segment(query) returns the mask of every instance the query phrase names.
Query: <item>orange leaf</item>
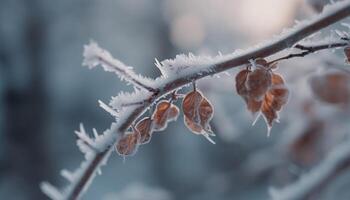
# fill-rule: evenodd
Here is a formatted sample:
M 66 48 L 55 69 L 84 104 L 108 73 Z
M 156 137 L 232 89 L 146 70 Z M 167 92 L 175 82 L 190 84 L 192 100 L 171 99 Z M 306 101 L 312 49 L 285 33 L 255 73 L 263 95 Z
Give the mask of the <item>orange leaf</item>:
M 272 84 L 270 88 L 266 93 L 262 104 L 261 111 L 265 119 L 268 126 L 268 130 L 270 131 L 274 121 L 279 119 L 278 118 L 278 113 L 282 108 L 282 106 L 286 104 L 288 100 L 289 96 L 289 91 L 284 84 L 284 80 L 283 80 L 282 76 L 278 75 L 279 74 L 272 73 Z
M 138 145 L 140 137 L 140 135 L 134 132 L 128 132 L 119 140 L 116 146 L 116 150 L 120 155 L 125 156 L 133 155 L 136 152 Z
M 328 72 L 324 74 L 311 77 L 310 81 L 310 85 L 313 92 L 316 97 L 320 100 L 327 103 L 336 104 L 341 104 L 345 105 L 349 104 L 350 96 L 350 76 L 342 72 L 338 71 L 331 71 L 333 72 Z
M 188 93 L 183 100 L 182 105 L 184 115 L 190 120 L 196 123 L 198 123 L 200 122 L 200 118 L 199 114 L 198 109 L 203 98 L 200 92 L 196 91 L 191 91 L 193 92 Z
M 140 136 L 140 144 L 145 144 L 149 142 L 151 138 L 152 134 L 152 125 L 153 127 L 152 119 L 149 117 L 145 117 L 136 124 L 136 130 L 139 132 Z
M 167 101 L 162 101 L 157 104 L 157 106 L 155 112 L 154 112 L 152 117 L 154 125 L 153 129 L 156 131 L 160 131 L 164 130 L 167 126 L 167 123 L 170 121 L 176 120 L 177 117 L 179 112 L 178 113 L 178 108 L 174 105 Z
M 205 98 L 203 97 L 199 107 L 200 123 L 203 129 L 207 132 L 212 132 L 209 123 L 213 116 L 213 112 L 214 112 L 213 108 L 209 101 Z
M 262 100 L 265 94 L 268 90 L 270 87 L 272 83 L 271 78 L 271 71 L 263 67 L 258 66 L 254 71 L 248 74 L 247 79 L 245 83 L 250 98 L 253 98 L 258 101 Z
M 246 69 L 241 71 L 236 75 L 235 81 L 236 79 L 236 90 L 238 94 L 242 97 L 248 96 L 248 90 L 245 84 L 245 83 L 247 79 L 248 74 L 252 71 Z
M 186 125 L 193 133 L 200 134 L 206 137 L 210 142 L 215 143 L 208 137 L 210 136 L 214 136 L 214 135 L 211 130 L 209 123 L 213 116 L 213 112 L 214 112 L 213 108 L 209 101 L 204 97 L 203 97 L 201 93 L 197 91 L 192 91 L 187 94 L 183 100 L 182 107 L 184 115 L 184 120 Z

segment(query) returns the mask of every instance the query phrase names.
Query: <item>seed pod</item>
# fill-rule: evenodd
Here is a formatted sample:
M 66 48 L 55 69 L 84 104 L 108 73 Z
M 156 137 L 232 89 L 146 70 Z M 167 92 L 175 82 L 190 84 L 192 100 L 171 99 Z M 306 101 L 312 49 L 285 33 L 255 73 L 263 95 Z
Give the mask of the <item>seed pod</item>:
M 178 108 L 174 105 L 167 101 L 162 101 L 158 103 L 155 111 L 152 116 L 153 124 L 154 124 L 153 129 L 156 131 L 160 131 L 164 130 L 167 126 L 167 123 L 171 121 L 176 120 L 179 113 Z
M 120 139 L 116 145 L 116 150 L 119 155 L 126 156 L 134 155 L 137 149 L 140 137 L 140 135 L 136 132 L 128 132 Z
M 272 82 L 271 77 L 272 79 L 271 71 L 263 67 L 258 66 L 254 71 L 248 74 L 247 79 L 245 84 L 248 91 L 249 97 L 249 98 L 253 98 L 258 101 L 262 100 L 265 94 L 271 86 Z
M 350 46 L 348 46 L 344 48 L 344 53 L 346 57 L 346 61 L 349 65 L 350 63 Z
M 328 72 L 324 74 L 311 77 L 310 80 L 310 85 L 313 92 L 316 97 L 320 100 L 327 103 L 336 104 L 342 104 L 344 105 L 349 104 L 350 98 L 350 76 L 346 74 L 339 71 L 331 71 L 333 72 Z
M 152 133 L 152 125 L 153 127 L 152 119 L 149 117 L 145 117 L 136 124 L 136 129 L 139 133 L 140 135 L 140 144 L 144 144 L 148 143 L 151 139 Z

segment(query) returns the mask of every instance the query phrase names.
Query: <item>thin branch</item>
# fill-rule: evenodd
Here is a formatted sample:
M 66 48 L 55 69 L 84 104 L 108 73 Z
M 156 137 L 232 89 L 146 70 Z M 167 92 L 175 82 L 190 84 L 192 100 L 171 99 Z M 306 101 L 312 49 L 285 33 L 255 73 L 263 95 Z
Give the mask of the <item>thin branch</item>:
M 233 55 L 224 61 L 213 63 L 209 66 L 200 68 L 199 72 L 195 70 L 192 72 L 173 79 L 167 79 L 160 83 L 158 87 L 154 89 L 154 92 L 143 99 L 151 99 L 150 101 L 138 106 L 132 107 L 133 111 L 123 113 L 122 120 L 119 120 L 118 123 L 109 130 L 113 134 L 105 144 L 105 149 L 97 153 L 86 162 L 87 166 L 83 170 L 79 178 L 70 186 L 63 199 L 73 200 L 78 199 L 87 188 L 92 179 L 95 175 L 102 162 L 107 160 L 114 145 L 135 120 L 141 115 L 156 101 L 166 95 L 194 81 L 208 76 L 213 75 L 238 66 L 249 63 L 248 60 L 263 57 L 267 57 L 284 49 L 292 47 L 295 43 L 308 36 L 350 15 L 350 1 L 344 1 L 338 3 L 330 10 L 311 21 L 307 23 L 300 25 L 288 34 L 284 35 L 270 43 L 238 55 Z
M 293 58 L 298 57 L 303 57 L 310 54 L 314 53 L 318 51 L 328 49 L 348 46 L 350 44 L 347 42 L 336 42 L 338 43 L 325 44 L 323 45 L 307 46 L 302 45 L 298 44 L 293 47 L 300 50 L 302 50 L 302 52 L 298 53 L 293 53 L 283 57 L 273 60 L 268 63 L 269 65 L 275 63 L 279 61 Z

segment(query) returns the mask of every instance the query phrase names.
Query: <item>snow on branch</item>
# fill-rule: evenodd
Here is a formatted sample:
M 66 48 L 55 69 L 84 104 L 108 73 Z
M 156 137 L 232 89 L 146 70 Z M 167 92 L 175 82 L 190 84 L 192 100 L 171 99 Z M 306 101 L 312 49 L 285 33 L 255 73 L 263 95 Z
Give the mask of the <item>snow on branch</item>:
M 238 51 L 224 56 L 220 55 L 214 58 L 208 57 L 196 57 L 191 54 L 188 56 L 182 55 L 177 57 L 173 60 L 166 60 L 161 63 L 157 62 L 156 65 L 161 71 L 163 75 L 154 81 L 135 74 L 133 70 L 118 60 L 113 58 L 110 53 L 100 48 L 96 43 L 92 42 L 84 48 L 84 60 L 83 64 L 91 68 L 100 64 L 107 71 L 115 72 L 121 78 L 126 80 L 138 88 L 135 92 L 130 94 L 122 93 L 116 98 L 112 99 L 110 107 L 101 102 L 102 107 L 113 115 L 119 116 L 117 122 L 112 124 L 102 135 L 94 134 L 98 136 L 93 139 L 85 136 L 85 130 L 81 129 L 78 135 L 80 142 L 79 146 L 86 155 L 86 159 L 77 170 L 68 176 L 68 181 L 72 182 L 63 190 L 56 189 L 48 183 L 44 183 L 40 186 L 44 193 L 52 199 L 57 200 L 74 200 L 80 198 L 100 169 L 101 166 L 106 163 L 110 155 L 114 148 L 114 145 L 138 118 L 158 100 L 168 94 L 187 85 L 196 80 L 225 71 L 232 68 L 248 63 L 251 59 L 268 57 L 278 52 L 291 47 L 296 43 L 316 32 L 350 15 L 350 1 L 346 0 L 334 4 L 325 8 L 323 13 L 313 19 L 298 24 L 293 28 L 272 39 L 272 40 L 251 48 L 244 51 Z M 113 109 L 119 110 L 115 113 Z M 126 107 L 127 104 L 132 105 Z M 66 177 L 67 173 L 63 173 Z
M 270 191 L 273 200 L 298 200 L 307 199 L 321 191 L 325 185 L 329 184 L 337 175 L 350 167 L 350 140 L 344 142 L 338 146 L 332 151 L 328 155 L 323 162 L 313 169 L 307 174 L 302 176 L 297 182 L 282 189 L 271 188 Z
M 100 64 L 104 69 L 105 71 L 112 72 L 116 73 L 122 80 L 125 80 L 139 88 L 143 88 L 149 91 L 155 91 L 150 85 L 152 84 L 152 80 L 148 78 L 138 75 L 134 72 L 132 67 L 126 65 L 120 61 L 112 57 L 109 52 L 99 47 L 97 43 L 91 41 L 89 44 L 84 46 L 84 51 L 83 55 L 84 57 L 83 65 L 89 67 L 90 69 L 95 67 Z

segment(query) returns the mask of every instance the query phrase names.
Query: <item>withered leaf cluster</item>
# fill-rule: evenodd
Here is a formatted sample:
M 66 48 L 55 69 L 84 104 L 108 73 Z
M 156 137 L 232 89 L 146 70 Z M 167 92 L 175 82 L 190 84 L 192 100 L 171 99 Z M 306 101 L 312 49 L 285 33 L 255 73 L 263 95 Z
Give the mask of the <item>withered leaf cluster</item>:
M 271 128 L 274 121 L 278 120 L 278 113 L 287 102 L 289 95 L 289 91 L 281 75 L 275 73 L 270 70 L 276 66 L 269 66 L 265 60 L 260 59 L 255 62 L 255 70 L 251 70 L 250 66 L 243 70 L 239 72 L 236 76 L 236 90 L 239 95 L 243 98 L 247 106 L 247 109 L 254 115 L 261 113 L 264 117 L 266 121 L 269 128 Z
M 178 117 L 179 113 L 179 109 L 173 104 L 169 101 L 162 101 L 157 104 L 156 108 L 151 117 L 146 117 L 140 120 L 132 130 L 131 132 L 127 132 L 118 142 L 116 146 L 116 150 L 120 155 L 124 156 L 128 156 L 133 155 L 136 151 L 139 145 L 145 144 L 150 142 L 153 132 L 160 131 L 164 130 L 167 126 L 167 123 L 174 120 Z

